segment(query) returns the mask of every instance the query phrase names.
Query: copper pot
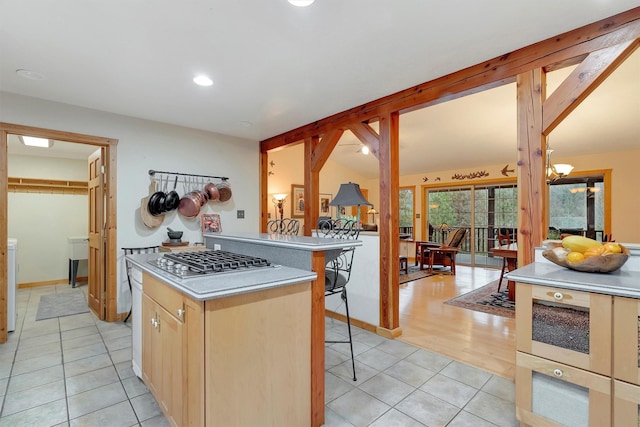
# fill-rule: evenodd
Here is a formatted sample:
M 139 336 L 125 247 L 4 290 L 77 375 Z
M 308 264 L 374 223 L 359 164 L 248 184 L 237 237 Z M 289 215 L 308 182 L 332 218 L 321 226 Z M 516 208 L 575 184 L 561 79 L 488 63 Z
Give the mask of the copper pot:
M 196 194 L 193 191 L 184 195 L 180 200 L 178 207 L 178 212 L 182 215 L 189 218 L 194 218 L 199 214 L 201 206 L 200 201 Z
M 220 183 L 216 186 L 219 193 L 219 198 L 220 202 L 225 202 L 229 200 L 232 196 L 232 192 L 229 183 L 225 180 Z
M 204 188 L 204 192 L 209 195 L 209 200 L 214 201 L 215 201 L 219 200 L 220 196 L 217 186 L 213 183 L 210 182 L 206 184 Z

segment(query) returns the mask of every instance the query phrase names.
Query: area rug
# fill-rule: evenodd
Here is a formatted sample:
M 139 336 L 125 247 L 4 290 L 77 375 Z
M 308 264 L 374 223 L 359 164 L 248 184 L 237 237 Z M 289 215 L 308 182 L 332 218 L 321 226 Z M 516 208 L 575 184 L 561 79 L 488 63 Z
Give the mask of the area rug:
M 437 272 L 429 273 L 428 269 L 420 270 L 420 266 L 409 265 L 408 270 L 408 274 L 405 274 L 403 269 L 400 273 L 399 284 L 401 284 L 427 277 L 437 274 Z
M 83 293 L 81 292 L 70 292 L 68 293 L 49 294 L 41 296 L 36 317 L 36 321 L 59 317 L 67 316 L 89 312 L 87 301 Z
M 497 280 L 472 291 L 449 300 L 444 303 L 447 304 L 468 309 L 506 317 L 515 317 L 515 302 L 508 300 L 508 292 L 506 288 L 506 283 L 504 283 L 500 292 L 497 292 L 498 284 Z

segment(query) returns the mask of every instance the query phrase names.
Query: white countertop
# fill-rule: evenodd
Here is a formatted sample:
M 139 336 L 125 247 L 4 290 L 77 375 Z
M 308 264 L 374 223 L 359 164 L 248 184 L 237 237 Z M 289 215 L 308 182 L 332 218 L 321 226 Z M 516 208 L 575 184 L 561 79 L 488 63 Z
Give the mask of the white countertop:
M 125 256 L 129 261 L 141 269 L 196 300 L 207 300 L 283 286 L 312 281 L 318 277 L 315 272 L 282 266 L 273 266 L 234 272 L 212 274 L 185 278 L 181 278 L 169 273 L 150 263 L 150 261 L 154 261 L 162 254 L 152 253 L 150 254 L 137 254 Z
M 235 241 L 238 242 L 249 242 L 254 244 L 288 248 L 309 251 L 322 251 L 334 249 L 339 249 L 357 246 L 362 246 L 362 241 L 358 240 L 322 238 L 320 237 L 296 236 L 252 232 L 224 233 L 203 233 L 203 236 L 214 239 Z
M 512 271 L 507 274 L 508 279 L 518 282 L 598 293 L 617 296 L 622 296 L 634 298 L 640 298 L 640 270 L 625 268 L 629 262 L 620 269 L 610 273 L 588 273 L 576 271 L 547 262 L 536 262 Z

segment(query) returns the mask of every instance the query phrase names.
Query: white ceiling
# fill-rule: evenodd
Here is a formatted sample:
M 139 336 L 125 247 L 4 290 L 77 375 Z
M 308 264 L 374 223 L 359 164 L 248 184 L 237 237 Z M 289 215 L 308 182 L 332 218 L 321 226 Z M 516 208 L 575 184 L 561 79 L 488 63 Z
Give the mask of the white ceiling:
M 166 0 L 112 1 L 31 0 L 27 2 L 0 0 L 0 90 L 94 109 L 258 140 L 265 139 L 361 104 L 638 6 L 637 0 L 537 0 L 535 7 L 511 0 L 455 0 L 444 2 L 421 0 L 319 0 L 307 8 L 297 8 L 282 0 L 195 0 L 185 3 Z M 503 150 L 513 150 L 515 102 L 515 89 L 502 88 L 477 96 L 474 107 L 464 107 L 464 99 L 401 116 L 401 161 L 404 174 L 434 166 L 424 163 L 437 158 L 438 171 L 453 157 L 460 168 L 461 157 L 479 159 L 482 154 L 493 160 Z M 215 83 L 210 87 L 198 87 L 190 80 L 198 73 L 208 74 Z M 16 69 L 29 69 L 42 74 L 45 80 L 28 80 L 16 74 Z M 429 156 L 411 155 L 411 147 Z M 497 151 L 486 150 L 488 140 Z M 622 102 L 618 99 L 610 107 Z

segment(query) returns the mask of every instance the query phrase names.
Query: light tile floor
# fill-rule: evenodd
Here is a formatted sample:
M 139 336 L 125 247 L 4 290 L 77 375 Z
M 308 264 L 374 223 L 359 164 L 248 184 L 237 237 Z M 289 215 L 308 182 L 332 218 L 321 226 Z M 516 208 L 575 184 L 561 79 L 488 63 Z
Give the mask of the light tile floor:
M 16 331 L 9 334 L 8 342 L 0 345 L 0 426 L 165 426 L 169 425 L 151 394 L 131 369 L 131 324 L 101 322 L 88 313 L 39 321 L 35 321 L 40 296 L 55 292 L 86 292 L 86 285 L 72 290 L 67 284 L 19 290 L 17 296 L 19 317 Z M 399 341 L 386 339 L 362 329 L 353 328 L 358 381 L 352 381 L 351 363 L 348 344 L 328 344 L 326 348 L 326 367 L 325 426 L 337 427 L 366 426 L 387 427 L 436 426 L 516 426 L 513 382 L 426 350 Z M 343 339 L 346 334 L 346 324 L 332 319 L 326 319 L 327 339 Z

